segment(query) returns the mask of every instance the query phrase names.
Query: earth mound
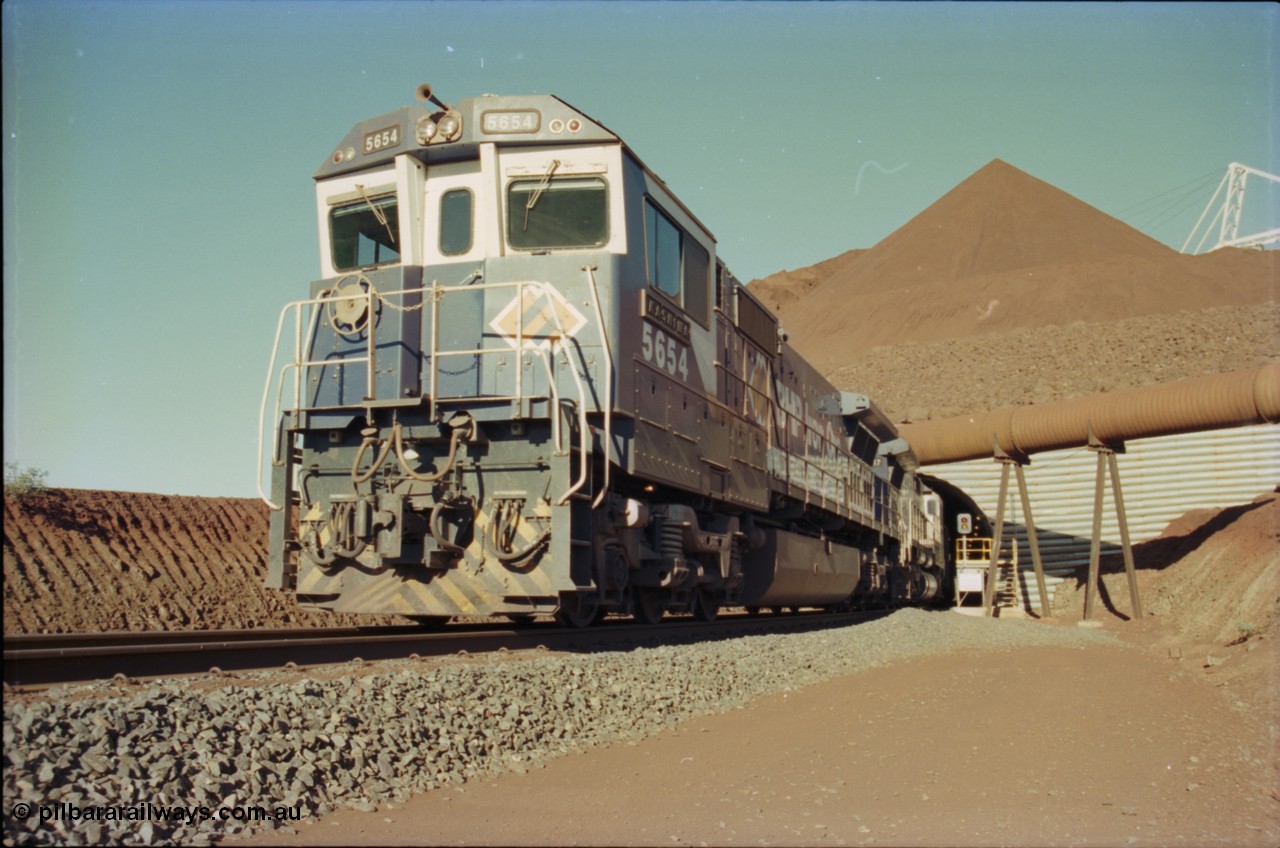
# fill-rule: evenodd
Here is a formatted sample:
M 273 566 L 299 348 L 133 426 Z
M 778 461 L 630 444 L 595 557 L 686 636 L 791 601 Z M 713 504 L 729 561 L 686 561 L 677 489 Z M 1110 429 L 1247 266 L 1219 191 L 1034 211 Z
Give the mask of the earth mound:
M 1223 249 L 1199 256 L 1182 255 L 1066 193 L 996 159 L 875 246 L 752 282 L 751 289 L 779 315 L 795 347 L 842 389 L 867 393 L 897 421 L 938 418 L 1004 406 L 1044 402 L 1253 367 L 1280 358 L 1280 309 L 1276 304 L 1280 251 Z
M 776 314 L 780 315 L 800 302 L 818 286 L 834 276 L 842 273 L 867 251 L 855 249 L 811 266 L 789 271 L 781 271 L 750 283 L 750 290 L 762 303 Z
M 265 588 L 268 508 L 255 499 L 210 498 L 52 488 L 29 498 L 4 498 L 4 633 L 98 632 L 116 630 L 198 630 L 293 626 L 336 626 L 377 623 L 378 617 L 318 614 L 299 610 L 291 596 Z
M 1192 510 L 1170 523 L 1160 536 L 1134 546 L 1141 601 L 1145 612 L 1168 620 L 1177 636 L 1204 645 L 1226 645 L 1254 638 L 1280 639 L 1280 499 L 1273 491 L 1243 505 L 1217 509 Z M 1114 555 L 1101 558 L 1099 599 L 1110 615 L 1127 616 L 1130 611 L 1128 586 L 1122 556 Z M 1058 608 L 1069 613 L 1082 613 L 1085 588 L 1083 582 L 1054 598 Z
M 1272 491 L 1247 504 L 1218 509 L 1190 511 L 1169 524 L 1159 537 L 1134 546 L 1137 583 L 1145 619 L 1125 626 L 1130 639 L 1166 650 L 1170 657 L 1201 666 L 1221 684 L 1229 682 L 1253 702 L 1270 705 L 1271 717 L 1280 701 L 1280 546 L 1280 497 Z M 1122 555 L 1101 558 L 1096 618 L 1131 621 L 1132 608 Z M 1060 590 L 1055 596 L 1055 614 L 1069 621 L 1083 617 L 1086 575 L 1082 569 L 1073 588 Z

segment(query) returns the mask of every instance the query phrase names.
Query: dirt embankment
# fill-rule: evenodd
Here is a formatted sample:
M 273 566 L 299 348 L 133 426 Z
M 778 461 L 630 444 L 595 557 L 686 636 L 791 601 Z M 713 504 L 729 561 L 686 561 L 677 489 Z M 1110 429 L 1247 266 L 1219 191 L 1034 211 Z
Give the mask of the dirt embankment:
M 1213 510 L 1194 510 L 1173 521 L 1158 537 L 1135 546 L 1140 596 L 1146 614 L 1172 622 L 1179 638 L 1205 645 L 1239 644 L 1256 637 L 1280 640 L 1280 498 L 1272 491 L 1247 504 Z M 1127 617 L 1131 612 L 1128 585 L 1121 555 L 1103 557 L 1100 567 L 1100 603 L 1113 615 Z M 1083 609 L 1084 586 L 1081 582 L 1072 593 L 1062 592 L 1057 599 L 1059 608 L 1073 613 Z
M 258 500 L 193 497 L 65 489 L 54 489 L 23 499 L 5 498 L 4 545 L 4 633 L 92 632 L 114 630 L 169 630 L 341 625 L 372 622 L 352 616 L 323 616 L 299 610 L 291 596 L 264 588 L 268 509 Z
M 1170 523 L 1158 537 L 1134 546 L 1137 580 L 1144 618 L 1133 621 L 1129 585 L 1121 554 L 1101 558 L 1096 617 L 1103 621 L 1126 622 L 1122 632 L 1139 643 L 1169 648 L 1177 657 L 1209 672 L 1220 685 L 1229 684 L 1250 703 L 1269 705 L 1272 717 L 1280 703 L 1280 497 L 1273 490 L 1250 503 L 1219 509 L 1192 510 Z M 1066 621 L 1082 618 L 1086 575 L 1082 570 L 1074 587 L 1060 590 L 1055 597 L 1055 614 Z

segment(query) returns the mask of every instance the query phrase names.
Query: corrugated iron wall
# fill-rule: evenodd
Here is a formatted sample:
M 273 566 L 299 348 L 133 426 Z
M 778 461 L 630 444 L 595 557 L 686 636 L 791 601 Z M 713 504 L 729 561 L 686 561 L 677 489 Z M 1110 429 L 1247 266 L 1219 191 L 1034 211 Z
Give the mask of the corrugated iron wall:
M 1170 521 L 1192 509 L 1222 507 L 1246 503 L 1280 485 L 1280 425 L 1260 425 L 1131 441 L 1117 458 L 1132 542 L 1136 544 L 1158 536 Z M 1074 569 L 1089 562 L 1097 456 L 1085 447 L 1037 454 L 1025 470 L 1050 595 L 1066 579 L 1074 580 Z M 1000 465 L 992 459 L 983 459 L 928 467 L 926 471 L 958 486 L 972 496 L 993 521 L 999 495 Z M 1006 531 L 1018 539 L 1023 599 L 1036 600 L 1034 576 L 1015 479 L 1011 473 L 1008 500 L 1005 507 Z M 1120 538 L 1108 477 L 1103 512 L 1103 555 L 1119 552 Z

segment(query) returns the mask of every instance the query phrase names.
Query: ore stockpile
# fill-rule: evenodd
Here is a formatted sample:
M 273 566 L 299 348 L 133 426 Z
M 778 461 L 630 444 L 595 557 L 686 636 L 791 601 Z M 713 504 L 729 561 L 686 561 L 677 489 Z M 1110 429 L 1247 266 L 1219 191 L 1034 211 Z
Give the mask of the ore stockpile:
M 941 418 L 1006 406 L 1041 403 L 1250 368 L 1280 360 L 1279 311 L 1275 299 L 1280 277 L 1280 252 L 1228 248 L 1197 256 L 1183 255 L 1080 200 L 998 159 L 983 167 L 872 248 L 852 251 L 806 268 L 780 272 L 749 286 L 778 315 L 798 351 L 821 369 L 838 388 L 868 393 L 897 422 Z

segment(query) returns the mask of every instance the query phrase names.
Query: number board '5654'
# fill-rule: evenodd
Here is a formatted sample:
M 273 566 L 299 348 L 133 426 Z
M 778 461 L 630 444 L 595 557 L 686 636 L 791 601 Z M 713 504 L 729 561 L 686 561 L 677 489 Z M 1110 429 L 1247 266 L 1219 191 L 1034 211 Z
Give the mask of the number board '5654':
M 657 367 L 672 376 L 679 374 L 682 380 L 688 381 L 688 348 L 666 333 L 647 322 L 643 322 L 642 353 L 643 358 Z

